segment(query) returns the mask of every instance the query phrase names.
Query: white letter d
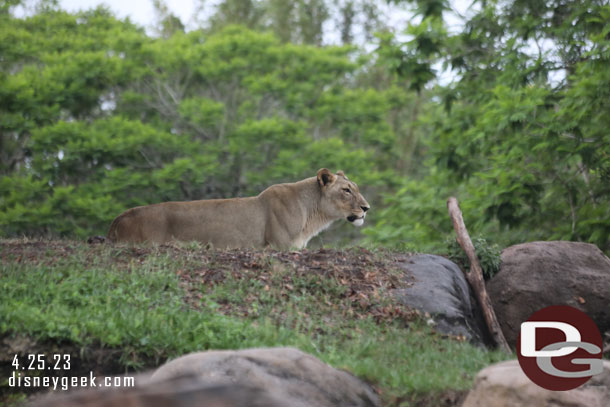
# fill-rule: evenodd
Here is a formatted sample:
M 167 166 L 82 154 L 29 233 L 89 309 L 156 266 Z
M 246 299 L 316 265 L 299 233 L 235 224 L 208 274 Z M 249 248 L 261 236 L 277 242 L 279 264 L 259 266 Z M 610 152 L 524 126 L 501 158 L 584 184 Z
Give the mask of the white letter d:
M 575 351 L 578 348 L 574 346 L 567 346 L 557 350 L 545 351 L 536 351 L 536 328 L 552 328 L 560 330 L 565 334 L 565 338 L 564 342 L 581 342 L 581 337 L 580 332 L 572 325 L 562 322 L 540 321 L 528 321 L 521 324 L 521 355 L 525 357 L 558 357 L 567 355 Z

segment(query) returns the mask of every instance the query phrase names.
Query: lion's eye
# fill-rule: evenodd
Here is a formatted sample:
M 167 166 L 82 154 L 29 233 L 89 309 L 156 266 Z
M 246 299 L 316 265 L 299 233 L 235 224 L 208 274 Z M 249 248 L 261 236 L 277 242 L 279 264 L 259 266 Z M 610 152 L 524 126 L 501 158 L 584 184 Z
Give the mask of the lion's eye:
M 351 194 L 351 190 L 348 188 L 343 188 L 343 191 L 348 193 Z

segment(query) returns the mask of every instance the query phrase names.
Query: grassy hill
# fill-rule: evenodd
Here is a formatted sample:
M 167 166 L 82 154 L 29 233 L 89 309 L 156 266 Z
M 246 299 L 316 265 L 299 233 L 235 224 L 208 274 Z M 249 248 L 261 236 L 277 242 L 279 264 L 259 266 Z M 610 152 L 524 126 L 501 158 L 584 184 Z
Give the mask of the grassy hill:
M 70 353 L 73 361 L 70 371 L 52 373 L 73 376 L 90 373 L 109 375 L 151 369 L 178 355 L 204 349 L 232 349 L 267 346 L 294 346 L 312 354 L 335 367 L 347 370 L 374 385 L 386 406 L 453 405 L 482 367 L 503 358 L 501 354 L 474 347 L 456 338 L 443 337 L 431 331 L 419 314 L 394 302 L 388 292 L 405 284 L 393 264 L 399 253 L 363 249 L 337 250 L 322 249 L 291 252 L 236 250 L 213 250 L 194 243 L 157 246 L 89 245 L 75 241 L 0 240 L 0 403 L 16 404 L 28 396 L 29 389 L 8 387 L 13 355 Z

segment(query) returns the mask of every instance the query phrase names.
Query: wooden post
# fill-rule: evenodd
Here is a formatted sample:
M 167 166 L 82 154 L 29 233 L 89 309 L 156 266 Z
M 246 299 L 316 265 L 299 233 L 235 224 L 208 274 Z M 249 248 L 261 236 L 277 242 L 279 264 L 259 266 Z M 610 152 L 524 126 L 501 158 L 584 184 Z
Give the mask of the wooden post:
M 456 233 L 458 242 L 466 254 L 470 262 L 470 271 L 464 271 L 465 277 L 475 293 L 475 295 L 482 309 L 487 326 L 492 337 L 496 344 L 504 351 L 511 353 L 511 350 L 505 338 L 498 322 L 490 299 L 487 293 L 484 281 L 482 270 L 473 245 L 463 220 L 462 214 L 456 197 L 450 197 L 447 202 L 448 211 Z

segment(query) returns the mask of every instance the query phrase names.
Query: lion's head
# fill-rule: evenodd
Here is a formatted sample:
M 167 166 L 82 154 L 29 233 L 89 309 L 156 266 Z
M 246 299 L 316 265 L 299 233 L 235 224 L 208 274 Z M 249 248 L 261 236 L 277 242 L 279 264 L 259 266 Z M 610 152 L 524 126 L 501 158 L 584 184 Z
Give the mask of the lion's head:
M 317 178 L 321 191 L 322 198 L 320 203 L 324 212 L 331 214 L 338 218 L 343 217 L 356 226 L 362 226 L 367 212 L 371 207 L 360 193 L 357 185 L 348 179 L 342 171 L 339 171 L 335 174 L 331 173 L 328 169 L 324 168 L 318 171 Z

